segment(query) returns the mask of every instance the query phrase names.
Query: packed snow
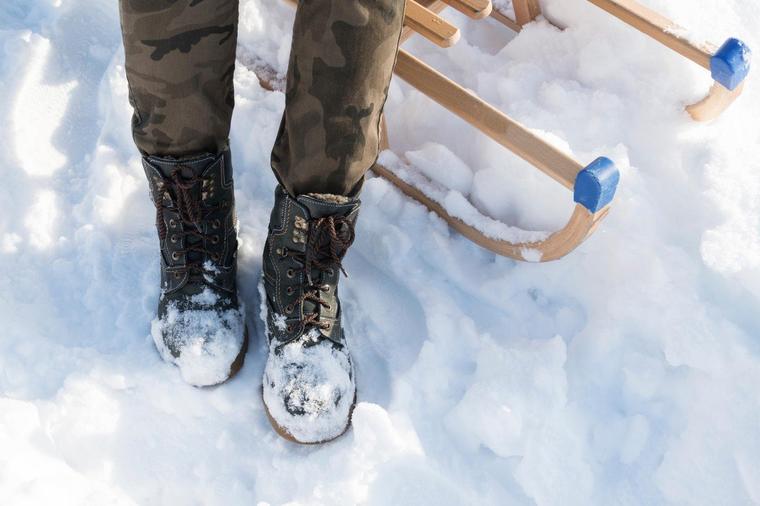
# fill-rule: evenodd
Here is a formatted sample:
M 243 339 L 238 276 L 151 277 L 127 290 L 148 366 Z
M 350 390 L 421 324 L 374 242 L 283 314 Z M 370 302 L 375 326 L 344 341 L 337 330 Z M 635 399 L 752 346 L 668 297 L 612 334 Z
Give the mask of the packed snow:
M 190 387 L 156 350 L 149 332 L 159 294 L 158 247 L 146 181 L 132 140 L 116 3 L 97 0 L 3 0 L 0 4 L 0 158 L 3 178 L 0 196 L 0 505 L 168 504 L 573 505 L 643 504 L 760 505 L 760 72 L 752 72 L 743 97 L 713 124 L 692 123 L 682 106 L 699 100 L 711 84 L 708 73 L 581 0 L 543 0 L 547 16 L 565 31 L 541 19 L 516 35 L 491 20 L 472 21 L 447 10 L 444 16 L 464 28 L 461 42 L 444 51 L 417 37 L 404 47 L 528 126 L 565 143 L 582 163 L 605 154 L 619 165 L 623 178 L 611 214 L 585 244 L 561 261 L 545 264 L 517 263 L 477 248 L 382 178 L 365 183 L 356 242 L 346 257 L 341 293 L 359 389 L 351 431 L 333 443 L 308 448 L 285 441 L 273 432 L 262 405 L 261 384 L 267 348 L 256 310 L 246 316 L 252 339 L 245 366 L 231 382 L 208 390 Z M 395 157 L 422 151 L 419 161 L 458 160 L 452 180 L 431 181 L 443 189 L 472 180 L 466 200 L 484 216 L 532 233 L 562 227 L 573 207 L 569 192 L 396 79 L 386 109 Z M 240 282 L 245 305 L 257 308 L 261 256 L 275 183 L 267 163 L 284 104 L 284 94 L 261 89 L 252 67 L 282 78 L 288 55 L 293 9 L 276 1 L 242 0 L 236 110 L 232 140 L 240 231 Z M 760 49 L 760 4 L 754 0 L 644 0 L 692 31 L 689 36 L 718 43 L 733 35 Z

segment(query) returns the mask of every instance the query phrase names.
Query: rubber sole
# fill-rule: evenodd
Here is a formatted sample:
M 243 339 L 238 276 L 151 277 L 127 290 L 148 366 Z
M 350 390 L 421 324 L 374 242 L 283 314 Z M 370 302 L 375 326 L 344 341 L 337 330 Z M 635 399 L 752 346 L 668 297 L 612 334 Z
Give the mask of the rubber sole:
M 288 441 L 302 445 L 319 445 L 331 442 L 343 436 L 350 429 L 353 412 L 356 404 L 357 397 L 356 390 L 351 406 L 350 406 L 346 425 L 340 433 L 331 438 L 314 442 L 301 441 L 296 438 L 277 422 L 271 414 L 264 399 L 263 390 L 263 386 L 261 387 L 261 394 L 262 402 L 268 419 L 272 427 L 279 436 Z
M 220 382 L 220 384 L 230 380 L 241 370 L 243 366 L 245 361 L 245 357 L 247 353 L 249 342 L 249 336 L 248 327 L 246 324 L 244 334 L 244 341 L 240 351 L 238 355 L 231 365 L 230 372 L 228 376 L 224 381 Z

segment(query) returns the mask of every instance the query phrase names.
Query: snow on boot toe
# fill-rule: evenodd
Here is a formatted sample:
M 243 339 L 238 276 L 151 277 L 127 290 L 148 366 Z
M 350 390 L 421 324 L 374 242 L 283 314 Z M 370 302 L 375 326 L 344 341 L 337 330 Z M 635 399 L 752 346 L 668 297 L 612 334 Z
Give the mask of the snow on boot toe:
M 243 311 L 238 309 L 214 310 L 180 310 L 174 305 L 170 305 L 162 318 L 154 319 L 151 326 L 151 333 L 156 346 L 164 360 L 178 366 L 184 381 L 195 386 L 212 386 L 223 382 L 231 376 L 239 366 L 245 347 L 246 332 Z
M 300 341 L 294 342 L 270 351 L 265 370 L 263 390 L 264 401 L 270 416 L 276 424 L 298 442 L 313 443 L 334 439 L 346 430 L 355 396 L 355 387 L 351 362 L 346 350 L 335 346 L 329 341 L 323 340 L 311 346 Z

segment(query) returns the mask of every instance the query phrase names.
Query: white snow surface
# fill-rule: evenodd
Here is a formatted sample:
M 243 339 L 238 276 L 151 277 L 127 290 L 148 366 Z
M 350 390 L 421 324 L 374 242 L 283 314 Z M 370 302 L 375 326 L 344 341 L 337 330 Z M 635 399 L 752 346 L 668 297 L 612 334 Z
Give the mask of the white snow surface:
M 456 191 L 466 196 L 470 193 L 473 177 L 472 170 L 443 144 L 425 143 L 417 150 L 405 152 L 406 159 L 416 168 L 429 178 L 452 190 Z
M 615 159 L 623 175 L 612 213 L 584 245 L 562 261 L 537 265 L 496 257 L 450 231 L 441 220 L 379 178 L 366 181 L 356 241 L 344 262 L 350 277 L 342 282 L 341 293 L 359 390 L 351 431 L 331 444 L 304 448 L 278 438 L 267 421 L 260 394 L 266 349 L 261 323 L 249 314 L 252 343 L 244 368 L 231 382 L 211 389 L 192 388 L 157 353 L 149 332 L 159 293 L 158 249 L 147 185 L 129 132 L 130 118 L 116 3 L 97 0 L 2 0 L 0 8 L 0 171 L 0 505 L 369 504 L 607 505 L 612 504 L 745 505 L 760 504 L 760 73 L 755 69 L 740 100 L 721 119 L 706 125 L 690 122 L 682 105 L 698 100 L 711 84 L 706 72 L 581 0 L 544 0 L 548 19 L 568 28 L 562 32 L 541 19 L 515 36 L 491 21 L 470 21 L 451 11 L 444 15 L 463 27 L 463 40 L 446 51 L 414 38 L 405 47 L 533 129 L 563 140 L 581 162 L 605 155 Z M 276 75 L 284 74 L 293 9 L 277 2 L 241 1 L 241 52 L 232 140 L 240 231 L 240 282 L 244 303 L 256 308 L 260 261 L 275 183 L 267 163 L 284 103 L 283 94 L 264 91 L 243 62 L 267 62 Z M 473 172 L 472 205 L 492 217 L 528 230 L 552 230 L 562 225 L 573 207 L 568 192 L 396 79 L 387 108 L 392 147 L 400 155 L 431 142 L 445 146 Z M 645 0 L 692 31 L 691 36 L 719 43 L 733 35 L 760 49 L 760 4 L 754 0 Z

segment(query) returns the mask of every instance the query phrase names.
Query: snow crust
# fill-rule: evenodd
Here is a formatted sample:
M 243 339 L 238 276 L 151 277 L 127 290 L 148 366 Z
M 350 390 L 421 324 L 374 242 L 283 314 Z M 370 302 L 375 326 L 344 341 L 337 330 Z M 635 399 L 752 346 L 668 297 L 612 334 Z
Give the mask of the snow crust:
M 469 195 L 472 185 L 473 174 L 470 168 L 444 145 L 433 143 L 425 143 L 417 150 L 405 152 L 405 157 L 411 164 L 429 178 L 452 190 L 456 190 L 466 196 Z
M 603 154 L 614 159 L 624 176 L 612 210 L 595 235 L 568 258 L 546 265 L 521 264 L 486 253 L 446 228 L 442 222 L 378 177 L 366 181 L 356 240 L 344 263 L 350 275 L 340 289 L 359 390 L 350 433 L 328 445 L 303 448 L 273 434 L 259 395 L 267 353 L 263 327 L 251 316 L 252 351 L 237 378 L 212 390 L 191 388 L 156 352 L 149 328 L 160 292 L 153 206 L 132 139 L 116 3 L 97 0 L 2 0 L 0 6 L 0 151 L 0 505 L 180 504 L 478 505 L 748 505 L 760 503 L 760 138 L 760 72 L 752 71 L 743 96 L 722 118 L 708 125 L 692 124 L 681 107 L 700 98 L 711 84 L 708 73 L 633 31 L 584 0 L 543 0 L 548 18 L 567 28 L 563 32 L 540 20 L 514 36 L 491 21 L 470 21 L 448 10 L 444 15 L 464 29 L 462 42 L 444 51 L 416 38 L 404 47 L 530 127 L 562 138 L 582 162 Z M 232 144 L 240 231 L 240 283 L 246 307 L 257 307 L 261 256 L 275 186 L 268 155 L 280 122 L 284 96 L 262 90 L 248 66 L 255 54 L 281 76 L 287 59 L 293 9 L 278 2 L 243 0 Z M 568 192 L 396 79 L 386 108 L 392 147 L 399 157 L 430 142 L 444 146 L 472 170 L 473 186 L 467 199 L 480 214 L 526 230 L 553 230 L 564 224 L 572 209 Z M 647 4 L 693 30 L 691 36 L 719 43 L 732 35 L 760 48 L 760 14 L 755 0 L 645 0 Z

